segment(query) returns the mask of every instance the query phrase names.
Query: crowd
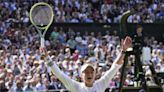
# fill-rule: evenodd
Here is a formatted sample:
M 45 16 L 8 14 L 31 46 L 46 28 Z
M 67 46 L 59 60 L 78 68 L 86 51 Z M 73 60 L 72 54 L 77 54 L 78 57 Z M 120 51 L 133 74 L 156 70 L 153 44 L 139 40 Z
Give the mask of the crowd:
M 36 91 L 47 90 L 55 90 L 66 89 L 57 78 L 52 74 L 50 70 L 45 63 L 39 51 L 40 43 L 38 34 L 33 27 L 29 31 L 26 27 L 22 26 L 17 28 L 11 28 L 2 34 L 0 36 L 0 76 L 0 88 L 6 88 L 11 92 L 27 91 L 38 90 Z M 100 33 L 95 34 L 94 32 L 90 33 L 86 32 L 83 35 L 79 32 L 74 32 L 71 28 L 68 32 L 64 32 L 61 28 L 54 28 L 53 31 L 49 37 L 49 40 L 46 40 L 45 44 L 48 51 L 48 53 L 54 62 L 56 62 L 62 71 L 73 79 L 81 82 L 80 73 L 80 68 L 89 58 L 97 67 L 97 75 L 96 79 L 99 79 L 103 75 L 105 71 L 109 69 L 114 60 L 118 54 L 120 50 L 120 39 L 116 32 L 113 34 L 107 31 L 107 35 L 103 35 Z M 163 58 L 164 54 L 164 46 L 162 42 L 157 42 L 153 36 L 149 38 L 145 37 L 145 42 L 151 46 L 152 50 L 151 59 L 155 66 L 155 72 L 164 72 Z M 130 68 L 127 72 L 128 73 L 126 83 L 125 81 L 125 86 L 134 85 L 134 57 L 130 56 L 128 60 Z M 119 87 L 121 73 L 118 72 L 109 84 L 109 87 L 114 89 Z M 147 76 L 151 76 L 151 72 L 147 72 Z M 148 71 L 150 69 L 146 67 L 144 69 Z
M 39 2 L 43 1 L 49 3 L 53 8 L 55 14 L 55 18 L 56 22 L 70 22 L 77 23 L 81 22 L 88 23 L 96 22 L 101 23 L 119 23 L 120 20 L 123 13 L 128 10 L 137 11 L 133 15 L 128 18 L 128 22 L 133 23 L 160 23 L 164 21 L 163 16 L 164 18 L 164 2 L 161 0 L 22 0 L 2 0 L 0 4 L 0 9 L 1 17 L 2 21 L 10 22 L 8 21 L 21 22 L 25 23 L 29 22 L 29 17 L 28 17 L 31 6 L 36 3 Z
M 62 92 L 66 90 L 62 83 L 53 75 L 41 56 L 39 49 L 40 45 L 39 35 L 33 27 L 29 29 L 28 25 L 29 21 L 28 13 L 31 5 L 37 1 L 28 0 L 29 3 L 25 2 L 22 3 L 20 0 L 16 0 L 12 2 L 8 2 L 7 0 L 3 0 L 0 4 L 0 64 L 0 89 L 4 92 L 7 90 L 10 92 L 18 92 L 23 91 L 27 92 L 32 91 L 37 91 L 58 90 Z M 92 33 L 85 32 L 83 35 L 79 32 L 75 32 L 70 29 L 66 32 L 61 28 L 54 27 L 53 31 L 45 43 L 48 53 L 54 62 L 56 62 L 62 71 L 73 79 L 81 82 L 80 73 L 80 68 L 89 58 L 97 67 L 97 72 L 96 79 L 98 79 L 103 75 L 105 71 L 109 69 L 114 60 L 118 54 L 120 50 L 120 38 L 117 34 L 117 32 L 112 33 L 107 31 L 105 35 L 102 35 L 101 32 L 97 33 L 91 32 Z M 130 8 L 135 4 L 136 5 L 134 0 L 129 0 L 129 2 L 124 2 L 127 0 L 108 0 L 103 2 L 99 0 L 47 0 L 46 1 L 54 2 L 53 8 L 56 13 L 56 21 L 59 22 L 118 22 L 120 14 Z M 162 21 L 163 14 L 160 10 L 164 6 L 158 0 L 154 0 L 152 4 L 146 0 L 136 0 L 137 5 L 143 6 L 142 8 L 138 7 L 141 12 L 138 14 L 129 17 L 128 21 L 137 23 L 140 22 L 148 22 L 145 19 L 140 17 L 144 15 L 144 12 L 149 12 L 147 16 L 152 14 L 151 21 L 154 22 L 158 19 Z M 154 37 L 145 37 L 144 41 L 151 47 L 151 59 L 155 66 L 155 72 L 164 72 L 164 46 L 162 42 L 158 42 Z M 130 56 L 128 60 L 130 66 L 124 86 L 134 85 L 134 56 Z M 121 73 L 119 71 L 109 83 L 110 90 L 114 89 L 119 87 Z M 150 77 L 151 72 L 146 72 L 146 76 Z M 149 71 L 149 67 L 144 67 L 145 71 Z M 151 82 L 151 84 L 155 85 L 152 78 L 150 78 Z M 18 23 L 16 28 L 13 27 L 15 22 Z M 146 4 L 148 8 L 143 8 Z M 142 1 L 145 3 L 140 3 Z M 18 3 L 14 2 L 17 1 Z

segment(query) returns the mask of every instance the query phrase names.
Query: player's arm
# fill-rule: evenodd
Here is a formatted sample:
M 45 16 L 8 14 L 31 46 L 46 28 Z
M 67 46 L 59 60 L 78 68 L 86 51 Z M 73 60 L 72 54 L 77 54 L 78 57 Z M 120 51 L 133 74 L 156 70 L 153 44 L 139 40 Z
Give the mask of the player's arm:
M 122 39 L 121 46 L 121 51 L 115 61 L 116 64 L 121 65 L 124 63 L 124 59 L 126 50 L 132 45 L 132 39 L 131 38 L 127 36 L 124 41 Z
M 51 60 L 53 59 L 49 58 L 51 57 L 47 55 L 46 54 L 44 59 L 47 64 L 47 65 L 55 76 L 61 81 L 68 90 L 75 92 L 76 90 L 77 82 L 76 81 L 72 79 L 61 71 L 54 61 Z
M 101 77 L 100 80 L 97 81 L 101 83 L 100 84 L 104 85 L 104 87 L 107 87 L 109 82 L 114 76 L 121 67 L 124 62 L 125 52 L 131 45 L 132 43 L 132 41 L 130 37 L 126 37 L 124 41 L 121 42 L 121 49 L 122 47 L 121 51 L 115 60 L 111 67 L 104 75 L 104 76 Z

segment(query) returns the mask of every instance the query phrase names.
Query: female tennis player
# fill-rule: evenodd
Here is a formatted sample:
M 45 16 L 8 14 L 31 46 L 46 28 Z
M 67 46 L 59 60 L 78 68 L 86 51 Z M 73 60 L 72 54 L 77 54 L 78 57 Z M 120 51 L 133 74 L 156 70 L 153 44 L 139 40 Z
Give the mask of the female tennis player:
M 109 81 L 113 78 L 116 73 L 121 67 L 124 61 L 125 51 L 131 46 L 132 42 L 131 38 L 130 37 L 126 37 L 124 41 L 122 41 L 121 45 L 122 49 L 121 51 L 114 62 L 113 63 L 111 68 L 107 71 L 106 72 L 100 79 L 96 80 L 95 79 L 96 72 L 94 67 L 93 65 L 88 63 L 83 65 L 81 69 L 81 75 L 83 82 L 78 82 L 72 79 L 62 72 L 59 68 L 55 63 L 51 61 L 50 57 L 45 58 L 45 60 L 47 63 L 47 64 L 51 69 L 54 74 L 65 86 L 69 91 L 74 92 L 104 92 L 105 90 L 108 86 Z M 44 51 L 46 53 L 45 49 L 41 48 L 41 51 Z

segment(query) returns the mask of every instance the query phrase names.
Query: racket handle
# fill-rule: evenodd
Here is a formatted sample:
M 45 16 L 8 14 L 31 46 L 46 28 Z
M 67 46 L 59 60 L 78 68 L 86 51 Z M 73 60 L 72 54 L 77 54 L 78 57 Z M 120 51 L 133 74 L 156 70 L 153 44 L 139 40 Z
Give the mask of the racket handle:
M 45 47 L 45 40 L 42 36 L 41 39 L 41 47 Z

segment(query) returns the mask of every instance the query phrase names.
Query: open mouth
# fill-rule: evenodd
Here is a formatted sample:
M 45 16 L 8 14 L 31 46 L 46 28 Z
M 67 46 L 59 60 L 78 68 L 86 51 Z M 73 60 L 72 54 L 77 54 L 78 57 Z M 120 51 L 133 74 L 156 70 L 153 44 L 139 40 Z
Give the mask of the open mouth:
M 89 77 L 86 79 L 90 80 L 93 79 Z

